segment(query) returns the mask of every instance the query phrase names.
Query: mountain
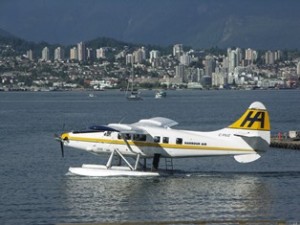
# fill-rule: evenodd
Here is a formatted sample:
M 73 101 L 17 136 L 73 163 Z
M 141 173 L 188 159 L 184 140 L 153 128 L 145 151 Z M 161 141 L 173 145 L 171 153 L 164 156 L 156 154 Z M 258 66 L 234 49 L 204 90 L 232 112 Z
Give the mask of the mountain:
M 69 44 L 91 40 L 97 37 L 109 37 L 126 42 L 162 45 L 166 46 L 178 43 L 200 48 L 208 48 L 216 46 L 224 48 L 234 46 L 267 49 L 300 48 L 300 29 L 298 29 L 300 22 L 300 14 L 298 10 L 300 6 L 300 1 L 292 0 L 253 0 L 249 1 L 243 0 L 126 0 L 74 0 L 70 1 L 52 0 L 28 0 L 24 1 L 14 0 L 1 0 L 0 5 L 0 27 L 8 32 L 27 40 L 38 42 L 45 41 L 52 43 Z

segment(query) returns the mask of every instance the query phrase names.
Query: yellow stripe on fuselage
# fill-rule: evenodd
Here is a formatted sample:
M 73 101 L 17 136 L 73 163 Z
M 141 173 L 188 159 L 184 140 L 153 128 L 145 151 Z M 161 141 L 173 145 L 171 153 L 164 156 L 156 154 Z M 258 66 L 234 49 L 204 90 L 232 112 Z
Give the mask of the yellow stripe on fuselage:
M 200 146 L 190 145 L 176 144 L 156 143 L 148 142 L 134 141 L 128 140 L 128 145 L 133 145 L 139 147 L 148 147 L 165 148 L 169 148 L 187 150 L 210 150 L 231 151 L 236 151 L 251 152 L 254 150 L 250 149 L 242 148 L 221 147 Z M 75 141 L 87 142 L 109 144 L 126 145 L 125 141 L 123 140 L 106 139 L 98 138 L 75 137 L 74 136 L 72 137 L 68 136 L 68 140 Z

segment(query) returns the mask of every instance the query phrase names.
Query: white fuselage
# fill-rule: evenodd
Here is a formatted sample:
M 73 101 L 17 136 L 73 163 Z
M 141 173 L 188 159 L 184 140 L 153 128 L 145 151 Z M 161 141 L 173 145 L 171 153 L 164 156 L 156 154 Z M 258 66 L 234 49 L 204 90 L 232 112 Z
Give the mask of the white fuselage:
M 114 150 L 118 150 L 124 155 L 135 155 L 139 154 L 143 157 L 153 157 L 156 153 L 164 157 L 192 157 L 203 156 L 226 155 L 238 155 L 255 153 L 254 149 L 245 141 L 240 137 L 235 135 L 236 130 L 225 128 L 217 131 L 209 132 L 203 132 L 154 127 L 143 127 L 147 134 L 129 133 L 131 132 L 121 134 L 115 131 L 106 131 L 102 132 L 98 131 L 82 132 L 73 132 L 67 133 L 68 137 L 64 144 L 67 146 L 76 148 L 99 154 L 110 153 Z

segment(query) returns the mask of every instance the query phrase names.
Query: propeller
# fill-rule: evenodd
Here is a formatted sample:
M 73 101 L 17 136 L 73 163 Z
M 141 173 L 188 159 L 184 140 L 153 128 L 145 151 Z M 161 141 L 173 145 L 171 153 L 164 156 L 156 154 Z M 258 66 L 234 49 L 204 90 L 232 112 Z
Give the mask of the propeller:
M 60 145 L 62 157 L 64 157 L 64 141 L 67 139 L 62 139 L 61 136 L 60 136 L 56 134 L 54 135 L 56 140 L 60 142 Z

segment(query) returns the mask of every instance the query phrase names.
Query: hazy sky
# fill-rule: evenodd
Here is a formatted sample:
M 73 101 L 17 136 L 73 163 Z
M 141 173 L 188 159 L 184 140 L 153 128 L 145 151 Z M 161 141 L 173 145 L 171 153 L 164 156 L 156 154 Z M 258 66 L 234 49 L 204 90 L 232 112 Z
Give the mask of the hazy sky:
M 300 12 L 300 1 L 296 0 L 62 0 L 0 0 L 0 28 L 27 40 L 69 44 L 93 39 L 101 36 L 110 37 L 124 41 L 167 45 L 179 42 L 195 46 L 236 45 L 254 46 L 287 47 L 300 47 Z

